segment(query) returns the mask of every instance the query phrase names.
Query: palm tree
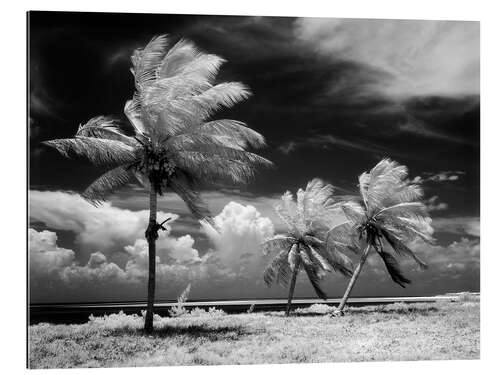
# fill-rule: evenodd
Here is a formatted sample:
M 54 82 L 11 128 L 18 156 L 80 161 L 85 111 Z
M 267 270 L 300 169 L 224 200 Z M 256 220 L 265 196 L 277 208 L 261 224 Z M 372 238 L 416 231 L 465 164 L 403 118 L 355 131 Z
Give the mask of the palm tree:
M 287 191 L 282 197 L 280 203 L 276 205 L 275 210 L 279 218 L 284 222 L 288 229 L 287 233 L 274 236 L 262 244 L 265 255 L 273 250 L 277 252 L 264 272 L 264 281 L 269 287 L 274 281 L 284 286 L 289 286 L 288 302 L 285 315 L 289 316 L 298 270 L 304 269 L 317 295 L 322 299 L 326 299 L 326 295 L 320 287 L 319 282 L 327 272 L 338 271 L 347 276 L 352 276 L 352 262 L 344 252 L 350 248 L 341 242 L 329 240 L 330 228 L 334 227 L 339 228 L 346 223 L 333 225 L 339 216 L 340 206 L 332 197 L 333 189 L 331 185 L 323 183 L 320 179 L 314 179 L 307 184 L 306 190 L 299 189 L 296 195 L 296 200 L 291 192 Z
M 147 310 L 145 321 L 145 330 L 150 333 L 153 328 L 153 310 L 155 287 L 156 240 L 163 223 L 157 223 L 157 196 L 168 190 L 179 195 L 193 214 L 199 219 L 209 218 L 209 212 L 198 193 L 201 188 L 227 181 L 235 183 L 246 183 L 254 174 L 257 166 L 272 164 L 267 160 L 246 150 L 248 146 L 259 147 L 264 145 L 264 138 L 241 122 L 228 119 L 209 120 L 215 112 L 224 107 L 228 108 L 248 97 L 251 93 L 246 86 L 238 82 L 214 83 L 217 72 L 225 60 L 215 55 L 200 52 L 191 42 L 182 40 L 171 46 L 166 35 L 153 38 L 143 49 L 138 49 L 133 53 L 131 70 L 134 77 L 136 90 L 131 101 L 127 101 L 124 111 L 133 129 L 133 134 L 128 134 L 121 129 L 118 122 L 108 117 L 97 117 L 80 126 L 74 138 L 53 140 L 45 143 L 67 156 L 76 155 L 85 157 L 95 164 L 108 170 L 85 190 L 83 197 L 98 205 L 108 194 L 136 179 L 149 190 L 150 217 L 145 234 L 149 250 L 149 268 Z
M 419 239 L 429 243 L 433 241 L 432 236 L 431 220 L 426 211 L 426 206 L 419 201 L 423 195 L 420 185 L 413 184 L 407 179 L 408 171 L 406 167 L 388 159 L 382 159 L 369 173 L 365 172 L 359 176 L 359 187 L 362 200 L 361 204 L 352 201 L 344 203 L 342 207 L 347 218 L 351 221 L 355 235 L 351 237 L 351 245 L 361 250 L 364 247 L 361 257 L 337 310 L 341 313 L 371 249 L 375 250 L 382 259 L 392 280 L 404 288 L 411 281 L 403 275 L 398 261 L 391 252 L 387 251 L 388 247 L 392 248 L 395 255 L 408 257 L 415 261 L 419 267 L 424 269 L 428 266 L 406 245 L 410 242 Z

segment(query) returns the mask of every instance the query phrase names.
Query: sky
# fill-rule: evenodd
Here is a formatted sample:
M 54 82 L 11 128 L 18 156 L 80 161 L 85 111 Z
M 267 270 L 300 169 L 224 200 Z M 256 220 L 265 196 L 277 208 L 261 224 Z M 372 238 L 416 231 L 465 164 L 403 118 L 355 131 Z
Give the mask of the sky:
M 98 115 L 115 115 L 125 120 L 122 107 L 134 92 L 130 55 L 156 35 L 169 34 L 173 42 L 187 37 L 205 51 L 226 58 L 217 80 L 244 82 L 254 93 L 248 100 L 216 116 L 241 120 L 265 136 L 267 147 L 257 152 L 275 163 L 273 170 L 262 170 L 248 186 L 230 186 L 202 194 L 212 212 L 218 232 L 196 221 L 179 198 L 169 192 L 159 199 L 159 219 L 173 217 L 158 241 L 157 300 L 175 299 L 190 282 L 192 299 L 286 298 L 288 292 L 280 286 L 266 287 L 261 275 L 268 260 L 257 246 L 267 237 L 286 231 L 272 209 L 286 190 L 294 192 L 316 176 L 333 185 L 337 195 L 358 195 L 357 177 L 387 156 L 409 167 L 411 181 L 421 183 L 437 240 L 434 245 L 414 244 L 414 250 L 431 266 L 425 272 L 404 261 L 403 266 L 412 283 L 404 289 L 391 281 L 379 259 L 370 257 L 352 294 L 358 296 L 397 296 L 430 295 L 462 291 L 479 291 L 480 257 L 479 209 L 480 105 L 479 82 L 479 22 L 179 15 L 31 12 L 29 16 L 29 263 L 30 299 L 31 303 L 145 300 L 147 280 L 147 244 L 143 236 L 148 216 L 148 193 L 138 185 L 130 185 L 114 193 L 105 204 L 95 208 L 78 195 L 104 171 L 81 159 L 67 159 L 40 143 L 48 139 L 73 137 L 79 125 Z M 322 283 L 328 297 L 340 297 L 349 281 L 341 275 L 330 274 Z M 314 291 L 303 276 L 298 277 L 295 297 L 315 297 Z

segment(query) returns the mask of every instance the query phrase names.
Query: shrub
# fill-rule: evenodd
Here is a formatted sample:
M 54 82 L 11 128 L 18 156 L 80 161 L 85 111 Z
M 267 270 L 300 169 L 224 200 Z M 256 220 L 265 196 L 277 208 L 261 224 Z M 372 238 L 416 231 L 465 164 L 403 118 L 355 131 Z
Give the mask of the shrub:
M 184 291 L 180 295 L 177 300 L 177 304 L 172 307 L 169 311 L 170 316 L 174 317 L 178 317 L 184 315 L 188 312 L 185 307 L 185 302 L 187 301 L 189 294 L 191 290 L 191 284 L 188 284 Z

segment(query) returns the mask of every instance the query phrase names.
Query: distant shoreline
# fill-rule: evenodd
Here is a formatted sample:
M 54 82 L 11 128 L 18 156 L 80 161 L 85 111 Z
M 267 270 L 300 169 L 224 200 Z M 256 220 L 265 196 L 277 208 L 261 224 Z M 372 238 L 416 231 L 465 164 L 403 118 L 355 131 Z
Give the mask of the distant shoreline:
M 42 322 L 59 323 L 81 323 L 86 322 L 91 314 L 97 316 L 123 311 L 128 314 L 140 314 L 142 310 L 146 308 L 146 302 L 127 302 L 117 303 L 104 303 L 35 304 L 29 306 L 29 324 L 34 324 Z M 286 305 L 287 299 L 247 299 L 243 300 L 188 301 L 183 304 L 187 309 L 198 308 L 209 308 L 213 307 L 223 310 L 228 313 L 239 313 L 247 311 L 250 306 L 254 306 L 255 311 L 270 311 L 282 309 Z M 480 293 L 463 292 L 432 296 L 408 297 L 354 297 L 350 299 L 348 305 L 356 306 L 379 305 L 397 303 L 434 303 L 440 301 L 458 301 L 465 296 L 469 298 L 479 299 Z M 337 305 L 341 298 L 333 298 L 325 300 L 314 298 L 297 298 L 292 301 L 294 308 L 304 307 L 315 304 Z M 174 302 L 156 302 L 155 307 L 156 313 L 163 316 L 168 316 L 171 307 L 178 303 Z

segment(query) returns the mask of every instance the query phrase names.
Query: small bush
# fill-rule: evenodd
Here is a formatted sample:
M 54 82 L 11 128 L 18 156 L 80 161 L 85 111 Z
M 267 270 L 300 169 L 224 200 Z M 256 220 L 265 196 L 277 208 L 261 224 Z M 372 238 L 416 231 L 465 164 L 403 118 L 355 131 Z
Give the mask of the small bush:
M 214 307 L 210 307 L 207 312 L 207 310 L 198 307 L 193 309 L 189 312 L 189 316 L 194 317 L 201 317 L 214 318 L 221 317 L 227 315 L 225 312 Z
M 172 307 L 169 311 L 170 316 L 174 317 L 178 317 L 184 315 L 188 312 L 185 307 L 185 302 L 187 301 L 189 294 L 191 290 L 191 284 L 188 284 L 188 285 L 178 298 L 177 300 L 177 304 Z
M 312 314 L 325 315 L 331 313 L 335 311 L 335 307 L 327 305 L 328 304 L 322 303 L 317 303 L 310 306 L 309 307 L 296 309 L 295 312 L 300 315 L 301 314 Z

